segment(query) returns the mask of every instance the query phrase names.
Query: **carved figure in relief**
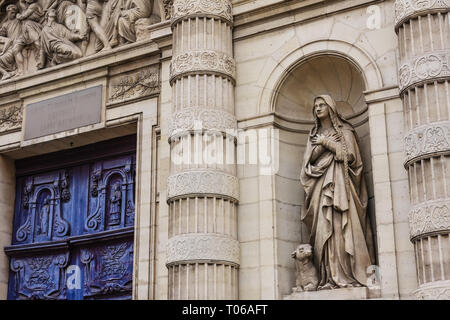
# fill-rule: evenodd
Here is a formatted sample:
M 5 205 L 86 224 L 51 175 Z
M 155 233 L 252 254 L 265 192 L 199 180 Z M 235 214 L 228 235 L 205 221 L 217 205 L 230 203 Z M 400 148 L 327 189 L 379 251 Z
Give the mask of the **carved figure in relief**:
M 111 44 L 113 47 L 119 44 L 121 45 L 129 43 L 132 43 L 136 41 L 136 33 L 135 24 L 138 19 L 150 17 L 152 13 L 153 4 L 153 0 L 121 0 L 121 5 L 119 9 L 119 13 L 115 21 L 114 20 L 114 25 Z
M 20 21 L 15 17 L 18 13 L 18 7 L 15 5 L 8 5 L 6 9 L 7 15 L 7 19 L 0 28 L 0 42 L 4 44 L 2 52 L 0 54 L 0 71 L 2 75 L 2 80 L 8 79 L 12 77 L 17 69 L 17 66 L 15 57 L 15 53 L 17 50 L 13 47 L 17 44 L 17 40 L 20 36 L 22 31 L 22 26 Z
M 39 69 L 45 67 L 47 59 L 50 61 L 50 65 L 53 66 L 61 63 L 66 62 L 82 57 L 82 50 L 71 41 L 78 41 L 83 39 L 82 35 L 72 32 L 63 25 L 56 22 L 56 9 L 49 9 L 46 15 L 47 21 L 42 30 L 41 37 L 41 48 L 38 66 Z
M 16 61 L 19 69 L 18 74 L 22 74 L 26 68 L 24 59 L 21 51 L 24 49 L 28 52 L 35 51 L 36 59 L 40 50 L 40 36 L 42 29 L 41 23 L 44 16 L 43 10 L 40 4 L 35 0 L 19 0 L 19 6 L 21 9 L 21 13 L 17 15 L 17 19 L 22 22 L 22 32 L 17 41 L 17 45 L 14 46 L 15 50 Z M 29 53 L 26 55 L 29 56 Z
M 48 3 L 45 11 L 52 9 L 56 9 L 56 21 L 66 27 L 71 31 L 79 34 L 82 38 L 81 49 L 83 56 L 85 55 L 89 40 L 89 36 L 90 28 L 86 18 L 85 12 L 86 8 L 86 3 L 81 0 L 53 0 Z
M 310 244 L 300 244 L 297 248 L 291 255 L 295 260 L 296 266 L 296 287 L 292 290 L 297 292 L 306 291 L 316 291 L 318 284 L 318 278 L 317 271 L 314 265 L 312 260 L 313 250 Z
M 40 230 L 39 234 L 40 234 L 44 235 L 48 233 L 49 220 L 50 210 L 50 202 L 48 197 L 45 198 L 45 199 L 42 207 L 39 214 L 40 222 L 39 227 L 40 225 Z
M 0 25 L 0 80 L 4 80 L 43 68 L 47 65 L 51 66 L 77 59 L 81 57 L 146 38 L 148 34 L 147 26 L 161 21 L 158 14 L 153 12 L 155 0 L 17 0 L 17 4 L 7 6 L 6 15 Z M 0 8 L 6 1 L 0 0 Z M 96 37 L 91 37 L 92 33 Z
M 112 49 L 105 31 L 100 24 L 103 9 L 102 0 L 87 0 L 86 13 L 86 17 L 89 25 L 101 43 L 103 47 L 101 51 L 106 50 Z
M 306 193 L 305 208 L 302 212 L 301 218 L 310 231 L 310 243 L 314 248 L 314 261 L 319 273 L 319 290 L 362 286 L 367 282 L 366 270 L 374 261 L 373 241 L 369 218 L 366 211 L 368 200 L 367 191 L 363 171 L 363 165 L 357 141 L 356 133 L 350 123 L 343 119 L 337 111 L 335 101 L 328 95 L 321 95 L 314 99 L 313 115 L 315 120 L 315 124 L 309 135 L 304 161 L 301 172 L 301 182 Z
M 115 225 L 120 224 L 121 203 L 122 197 L 121 191 L 121 187 L 119 182 L 117 182 L 113 185 L 112 190 L 112 194 L 110 198 L 110 204 L 109 221 L 109 225 Z

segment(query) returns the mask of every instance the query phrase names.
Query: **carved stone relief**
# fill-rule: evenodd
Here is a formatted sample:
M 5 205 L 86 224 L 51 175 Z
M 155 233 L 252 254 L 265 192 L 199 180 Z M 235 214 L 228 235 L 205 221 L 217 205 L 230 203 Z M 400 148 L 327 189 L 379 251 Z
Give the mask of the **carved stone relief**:
M 162 0 L 164 8 L 165 20 L 170 20 L 172 15 L 172 11 L 173 5 L 174 0 Z
M 401 22 L 409 17 L 416 14 L 425 13 L 432 10 L 435 12 L 440 9 L 447 10 L 450 5 L 450 0 L 395 0 L 395 23 L 397 28 Z
M 23 114 L 21 105 L 9 105 L 11 106 L 1 107 L 0 110 L 0 133 L 6 132 L 18 129 L 22 126 Z
M 189 171 L 173 175 L 168 178 L 168 199 L 169 199 L 179 196 L 193 194 L 212 194 L 231 197 L 232 198 L 238 200 L 239 194 L 239 185 L 238 178 L 224 173 L 211 171 Z
M 187 16 L 200 15 L 213 15 L 221 18 L 231 23 L 233 21 L 232 8 L 231 2 L 228 0 L 174 0 L 172 12 L 172 23 L 174 23 L 181 18 L 186 18 Z
M 406 161 L 407 165 L 411 160 L 432 154 L 443 153 L 450 151 L 450 122 L 442 122 L 429 125 L 421 126 L 411 131 L 405 138 L 405 144 Z
M 170 74 L 171 82 L 180 75 L 193 72 L 197 73 L 201 72 L 210 73 L 216 73 L 224 75 L 234 79 L 235 77 L 235 60 L 224 53 L 208 50 L 202 50 L 200 51 L 190 51 L 179 55 L 173 58 L 171 63 Z
M 402 91 L 418 83 L 433 80 L 437 78 L 441 78 L 450 77 L 450 54 L 447 52 L 442 52 L 436 51 L 436 52 L 417 57 L 403 64 L 399 70 L 399 89 Z
M 2 80 L 32 72 L 47 67 L 53 66 L 97 53 L 144 39 L 147 34 L 145 29 L 152 24 L 157 23 L 162 20 L 154 10 L 154 0 L 52 0 L 48 1 L 40 0 L 6 0 L 1 3 L 6 9 L 6 14 L 0 18 L 3 21 L 0 26 L 0 75 Z
M 111 79 L 109 87 L 109 104 L 113 104 L 131 100 L 159 93 L 160 89 L 160 82 L 158 68 L 153 67 L 149 67 L 140 70 L 131 72 L 125 75 L 121 75 L 112 79 Z
M 207 109 L 200 107 L 192 107 L 190 108 L 186 108 L 172 115 L 169 121 L 169 138 L 180 133 L 196 129 L 196 127 L 201 125 L 201 129 L 206 130 L 215 130 L 221 132 L 225 132 L 237 128 L 237 122 L 235 117 L 231 114 L 225 111 L 214 109 Z
M 448 281 L 442 281 L 435 284 L 427 285 L 414 292 L 416 299 L 421 300 L 450 300 L 450 291 L 449 284 L 450 286 L 450 281 L 446 280 Z
M 422 204 L 413 207 L 409 214 L 410 237 L 413 238 L 418 236 L 424 234 L 450 229 L 450 203 L 444 200 L 442 201 L 435 201 L 429 202 Z
M 168 241 L 167 254 L 167 264 L 184 261 L 212 260 L 221 261 L 225 261 L 239 264 L 239 243 L 238 241 L 225 236 L 206 234 L 185 234 L 173 237 Z

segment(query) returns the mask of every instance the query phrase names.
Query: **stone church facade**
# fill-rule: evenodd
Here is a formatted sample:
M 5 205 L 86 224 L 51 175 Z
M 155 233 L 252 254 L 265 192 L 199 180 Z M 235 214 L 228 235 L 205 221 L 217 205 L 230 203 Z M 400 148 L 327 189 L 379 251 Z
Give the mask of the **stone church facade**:
M 84 1 L 0 0 L 0 299 L 450 299 L 450 0 L 334 0 L 90 0 Z M 309 231 L 301 219 L 305 208 L 305 191 L 300 178 L 311 129 L 315 125 L 314 98 L 324 94 L 331 95 L 341 116 L 353 127 L 358 140 L 367 192 L 367 214 L 373 236 L 374 260 L 367 270 L 367 282 L 360 287 L 306 292 L 295 292 L 297 269 L 293 253 L 299 245 L 309 243 Z

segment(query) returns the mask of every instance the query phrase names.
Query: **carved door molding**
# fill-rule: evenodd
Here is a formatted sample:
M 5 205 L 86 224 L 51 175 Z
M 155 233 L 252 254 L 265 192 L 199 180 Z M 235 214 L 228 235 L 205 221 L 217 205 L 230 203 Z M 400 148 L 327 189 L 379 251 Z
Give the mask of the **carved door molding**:
M 136 159 L 135 155 L 136 137 L 121 138 L 75 150 L 17 162 L 17 180 L 14 228 L 11 246 L 5 248 L 5 252 L 10 256 L 10 274 L 8 299 L 46 299 L 50 300 L 63 299 L 79 300 L 84 299 L 131 299 L 132 288 L 135 198 L 134 194 Z M 109 150 L 105 154 L 101 150 Z

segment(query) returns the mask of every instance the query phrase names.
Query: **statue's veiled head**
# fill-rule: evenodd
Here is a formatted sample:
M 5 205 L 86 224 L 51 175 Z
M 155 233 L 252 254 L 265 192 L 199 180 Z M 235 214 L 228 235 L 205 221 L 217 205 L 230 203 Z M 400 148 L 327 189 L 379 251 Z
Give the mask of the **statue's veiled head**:
M 323 95 L 319 95 L 314 98 L 313 107 L 313 114 L 315 122 L 315 125 L 312 131 L 312 135 L 316 134 L 318 129 L 320 126 L 321 119 L 325 119 L 325 118 L 329 117 L 335 130 L 339 132 L 341 127 L 346 123 L 351 126 L 340 114 L 337 109 L 336 102 L 330 95 L 324 94 Z
M 319 119 L 328 115 L 331 116 L 330 112 L 337 114 L 336 103 L 334 99 L 329 95 L 319 95 L 314 98 L 313 109 L 313 115 L 315 119 Z

